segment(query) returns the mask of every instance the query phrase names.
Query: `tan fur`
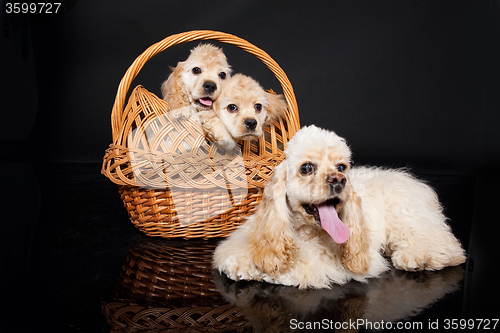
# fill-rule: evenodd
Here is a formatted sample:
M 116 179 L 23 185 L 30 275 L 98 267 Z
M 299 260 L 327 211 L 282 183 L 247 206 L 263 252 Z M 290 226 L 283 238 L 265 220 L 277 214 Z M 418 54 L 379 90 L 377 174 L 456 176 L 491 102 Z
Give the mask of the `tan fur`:
M 227 62 L 226 57 L 221 49 L 210 44 L 201 44 L 191 50 L 190 55 L 185 61 L 179 62 L 167 79 L 162 85 L 161 90 L 163 95 L 163 99 L 168 102 L 171 112 L 177 117 L 192 117 L 199 121 L 198 116 L 198 112 L 213 110 L 212 106 L 205 106 L 199 103 L 199 99 L 203 97 L 207 97 L 215 101 L 221 92 L 223 83 L 231 74 L 231 68 Z M 205 82 L 212 82 L 217 85 L 215 91 L 211 92 L 207 92 L 203 86 Z M 200 68 L 201 74 L 193 74 L 193 68 Z M 220 73 L 226 73 L 226 78 L 221 77 Z
M 269 123 L 284 115 L 287 107 L 283 95 L 275 95 L 264 91 L 258 82 L 249 77 L 242 74 L 235 74 L 225 82 L 222 92 L 218 98 L 214 103 L 214 110 L 210 113 L 208 112 L 200 114 L 202 125 L 211 140 L 229 149 L 234 148 L 239 140 L 255 140 L 263 135 L 263 127 Z M 256 125 L 255 129 L 250 129 L 245 126 L 245 120 L 250 119 L 256 121 Z M 237 112 L 230 111 L 229 106 L 237 106 Z M 260 104 L 262 108 L 259 112 L 255 109 L 257 104 Z
M 171 110 L 175 110 L 187 107 L 191 104 L 187 95 L 185 91 L 184 86 L 181 75 L 184 69 L 180 62 L 176 68 L 172 68 L 172 72 L 169 76 L 167 80 L 163 83 L 161 88 L 164 100 L 168 103 Z
M 266 274 L 273 275 L 281 273 L 287 270 L 293 263 L 293 259 L 296 249 L 292 227 L 288 222 L 290 218 L 286 200 L 286 169 L 284 165 L 280 165 L 274 169 L 274 175 L 270 180 L 263 194 L 262 204 L 260 204 L 252 219 L 256 221 L 255 226 L 250 232 L 249 238 L 251 259 L 260 270 Z
M 366 275 L 369 269 L 371 260 L 369 249 L 369 234 L 366 222 L 362 213 L 361 203 L 361 198 L 355 193 L 350 184 L 349 183 L 346 191 L 351 199 L 346 202 L 339 215 L 341 220 L 349 227 L 350 233 L 349 239 L 344 243 L 340 245 L 340 250 L 342 263 L 345 267 L 353 272 L 363 275 Z
M 331 283 L 343 284 L 352 279 L 363 281 L 367 278 L 376 277 L 388 269 L 389 264 L 382 254 L 390 254 L 392 263 L 396 268 L 406 270 L 437 270 L 447 266 L 459 265 L 465 261 L 465 254 L 459 242 L 452 234 L 435 193 L 432 189 L 403 170 L 357 167 L 353 169 L 350 165 L 351 153 L 345 141 L 334 133 L 312 126 L 301 129 L 290 141 L 285 151 L 286 157 L 282 164 L 274 169 L 274 174 L 267 184 L 261 201 L 255 213 L 226 240 L 219 245 L 214 254 L 214 266 L 230 278 L 236 280 L 255 280 L 307 288 L 328 288 Z M 310 207 L 330 203 L 331 212 L 333 202 L 340 219 L 350 230 L 349 238 L 343 244 L 337 244 L 332 236 L 322 228 L 323 221 L 318 221 Z M 341 190 L 331 185 L 327 179 L 345 179 L 345 184 Z M 299 172 L 306 163 L 315 165 L 313 172 Z
M 266 123 L 270 123 L 276 120 L 276 119 L 284 116 L 284 113 L 288 106 L 282 94 L 276 94 L 272 92 L 266 92 L 266 94 L 268 101 L 267 115 L 266 119 Z
M 168 104 L 173 116 L 186 118 L 191 117 L 201 124 L 207 137 L 212 141 L 227 149 L 235 148 L 239 140 L 253 140 L 263 136 L 263 127 L 285 113 L 287 106 L 283 96 L 267 93 L 256 81 L 249 77 L 238 73 L 231 78 L 231 69 L 222 50 L 210 44 L 201 44 L 192 50 L 187 60 L 178 63 L 161 87 L 163 98 Z M 254 130 L 247 128 L 244 123 L 246 119 L 255 119 L 257 125 Z M 203 85 L 208 82 L 215 84 L 217 88 L 212 92 L 208 92 Z M 231 104 L 238 105 L 238 112 L 231 113 L 227 112 L 227 107 Z M 207 106 L 199 101 L 205 98 L 209 98 L 213 101 L 211 106 Z M 262 111 L 257 112 L 254 106 L 258 103 L 262 105 Z M 193 68 L 200 68 L 200 74 L 193 74 Z M 221 78 L 220 73 L 225 73 L 227 78 Z

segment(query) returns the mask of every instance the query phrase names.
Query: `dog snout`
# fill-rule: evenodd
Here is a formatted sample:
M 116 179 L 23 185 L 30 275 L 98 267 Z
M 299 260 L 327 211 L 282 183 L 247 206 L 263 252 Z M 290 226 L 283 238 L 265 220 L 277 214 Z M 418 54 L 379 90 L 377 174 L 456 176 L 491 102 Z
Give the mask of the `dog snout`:
M 244 122 L 245 127 L 250 130 L 255 130 L 255 129 L 257 126 L 257 120 L 252 118 L 247 118 L 249 119 L 245 119 Z
M 205 81 L 203 85 L 204 90 L 208 93 L 211 94 L 215 91 L 217 90 L 217 84 L 211 81 Z
M 332 174 L 327 177 L 327 182 L 332 188 L 336 193 L 340 193 L 344 189 L 346 182 L 347 181 L 345 176 L 341 174 Z

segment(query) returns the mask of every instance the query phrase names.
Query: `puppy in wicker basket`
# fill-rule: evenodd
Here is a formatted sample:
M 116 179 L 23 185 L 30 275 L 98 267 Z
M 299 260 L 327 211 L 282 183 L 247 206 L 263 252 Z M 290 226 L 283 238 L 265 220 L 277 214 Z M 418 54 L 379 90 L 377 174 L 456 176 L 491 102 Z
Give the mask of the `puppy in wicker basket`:
M 237 74 L 227 79 L 218 98 L 214 103 L 213 112 L 200 112 L 199 115 L 201 122 L 206 134 L 212 141 L 227 149 L 233 149 L 239 140 L 253 140 L 262 136 L 264 125 L 284 115 L 287 107 L 287 104 L 282 94 L 278 95 L 265 91 L 258 82 L 251 78 L 242 74 Z
M 264 124 L 284 114 L 287 107 L 283 95 L 276 95 L 266 92 L 256 81 L 249 77 L 238 73 L 234 77 L 230 76 L 232 71 L 222 50 L 210 44 L 201 44 L 192 49 L 187 60 L 178 63 L 168 78 L 162 85 L 163 99 L 169 104 L 172 114 L 176 118 L 187 118 L 191 117 L 201 124 L 207 137 L 225 149 L 234 149 L 239 140 L 252 140 L 262 136 Z
M 360 281 L 377 276 L 388 269 L 389 263 L 383 256 L 389 257 L 396 268 L 409 271 L 424 270 L 439 270 L 446 266 L 456 266 L 466 261 L 464 251 L 447 224 L 436 194 L 431 188 L 404 171 L 388 169 L 359 167 L 351 169 L 350 162 L 351 153 L 344 139 L 331 132 L 311 125 L 298 131 L 285 148 L 286 159 L 274 169 L 272 177 L 267 184 L 261 201 L 255 213 L 226 240 L 219 245 L 214 254 L 214 266 L 233 280 L 262 280 L 272 283 L 317 288 L 327 288 L 331 282 L 343 284 L 352 279 Z
M 214 102 L 220 95 L 222 83 L 231 75 L 231 68 L 228 63 L 225 55 L 221 49 L 211 44 L 200 44 L 191 50 L 189 57 L 185 61 L 179 62 L 167 79 L 162 85 L 161 90 L 163 95 L 163 99 L 169 104 L 171 111 L 176 118 L 182 117 L 185 118 L 192 117 L 199 122 L 198 113 L 205 111 L 212 111 Z

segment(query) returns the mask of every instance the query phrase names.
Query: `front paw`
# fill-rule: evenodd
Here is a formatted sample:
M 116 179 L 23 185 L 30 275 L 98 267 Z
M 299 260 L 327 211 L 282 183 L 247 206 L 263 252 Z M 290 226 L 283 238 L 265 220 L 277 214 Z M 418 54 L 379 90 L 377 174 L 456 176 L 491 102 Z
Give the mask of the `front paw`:
M 256 280 L 258 281 L 262 279 L 262 274 L 253 263 L 248 260 L 242 260 L 241 257 L 232 256 L 227 259 L 225 264 L 220 270 L 225 274 L 231 279 L 235 281 L 246 280 Z
M 170 113 L 173 118 L 178 119 L 187 119 L 191 116 L 191 112 L 189 108 L 187 107 L 182 107 L 172 110 Z
M 395 251 L 392 255 L 392 263 L 397 269 L 409 271 L 420 271 L 425 269 L 425 265 L 426 261 L 425 255 L 424 255 L 418 251 L 407 249 L 409 250 L 399 250 Z
M 237 143 L 233 141 L 216 141 L 214 138 L 214 143 L 221 148 L 227 151 L 231 151 L 235 149 L 237 147 Z

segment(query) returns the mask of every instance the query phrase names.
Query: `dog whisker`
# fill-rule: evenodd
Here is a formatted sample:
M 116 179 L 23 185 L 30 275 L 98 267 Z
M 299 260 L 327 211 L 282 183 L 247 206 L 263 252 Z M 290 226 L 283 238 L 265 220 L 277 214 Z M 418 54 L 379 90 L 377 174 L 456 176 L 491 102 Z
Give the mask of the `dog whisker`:
M 297 286 L 301 288 L 328 288 L 331 283 L 343 284 L 352 279 L 360 281 L 379 276 L 391 267 L 389 261 L 398 269 L 411 271 L 420 270 L 437 270 L 447 266 L 455 266 L 465 262 L 465 252 L 448 225 L 435 191 L 404 170 L 361 167 L 350 168 L 350 151 L 345 141 L 333 132 L 310 126 L 300 129 L 287 144 L 285 161 L 274 169 L 273 175 L 266 185 L 262 199 L 253 215 L 228 238 L 219 245 L 214 254 L 214 266 L 229 276 L 239 276 L 243 279 L 261 280 L 272 283 Z M 310 168 L 302 168 L 304 159 L 317 166 L 315 172 L 309 172 Z M 332 166 L 343 166 L 333 174 L 325 173 Z M 353 189 L 360 189 L 364 192 L 358 193 Z M 341 172 L 349 169 L 348 175 Z

